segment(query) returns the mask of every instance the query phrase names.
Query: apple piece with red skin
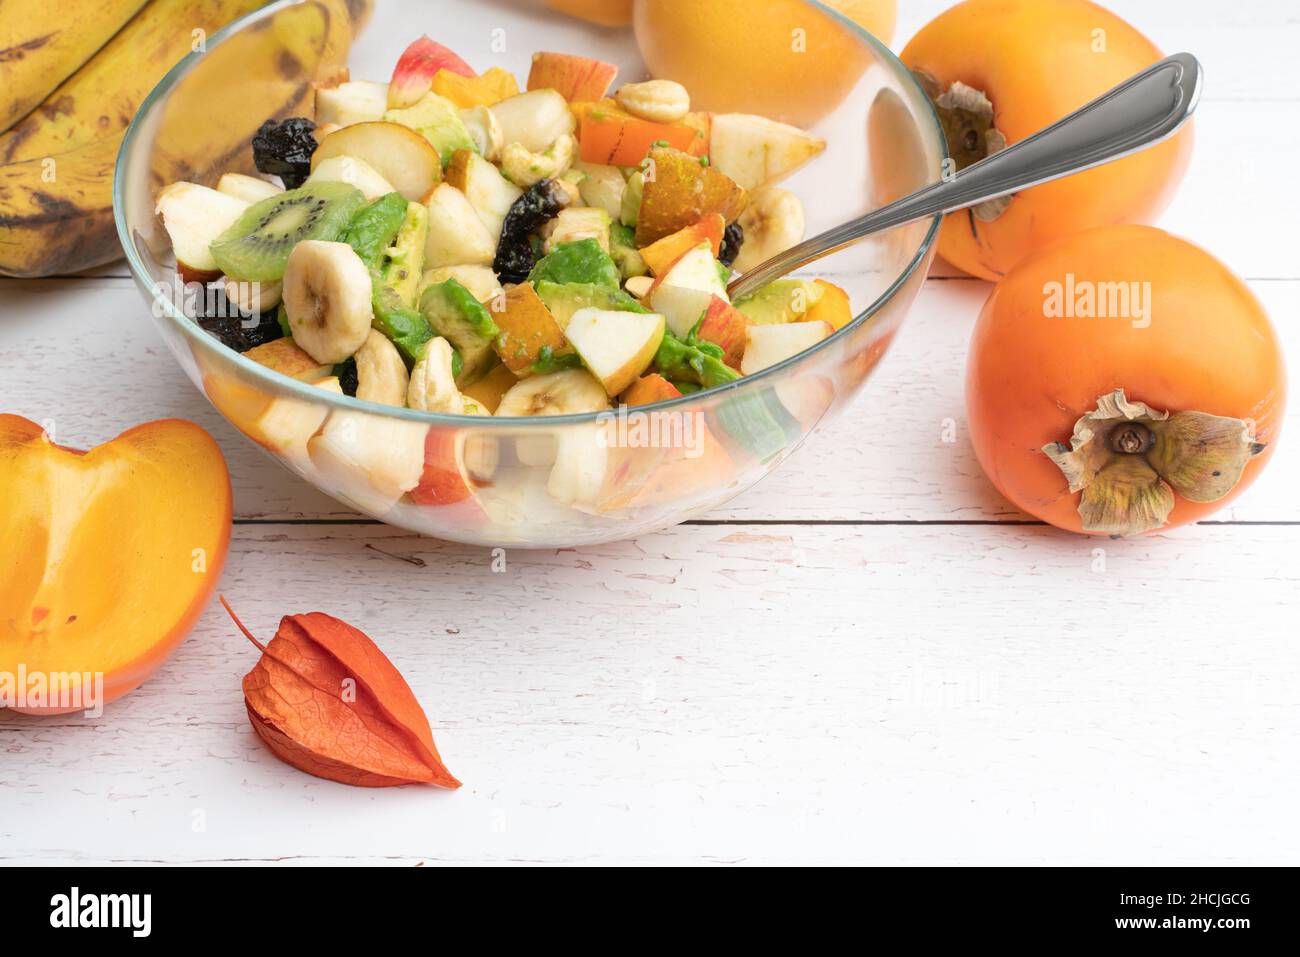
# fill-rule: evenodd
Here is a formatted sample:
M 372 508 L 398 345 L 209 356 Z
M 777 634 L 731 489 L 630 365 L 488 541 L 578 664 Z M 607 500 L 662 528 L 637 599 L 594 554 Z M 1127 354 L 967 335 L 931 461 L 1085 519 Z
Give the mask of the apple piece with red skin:
M 249 207 L 249 203 L 226 193 L 190 182 L 176 182 L 159 191 L 156 203 L 156 213 L 162 217 L 164 227 L 171 241 L 178 271 L 184 282 L 207 283 L 219 278 L 223 273 L 210 252 L 210 245 Z
M 682 393 L 665 378 L 657 373 L 649 373 L 636 380 L 620 397 L 620 401 L 627 406 L 647 405 L 680 397 Z
M 655 276 L 661 275 L 670 269 L 681 256 L 703 242 L 708 242 L 715 259 L 719 254 L 726 226 L 724 218 L 719 213 L 712 213 L 691 224 L 640 249 L 640 254 L 646 265 Z
M 475 72 L 451 50 L 423 35 L 407 47 L 398 60 L 388 90 L 388 108 L 395 109 L 410 107 L 431 90 L 433 77 L 442 69 L 467 77 L 476 76 Z
M 710 248 L 705 241 L 683 254 L 668 271 L 656 279 L 644 299 L 651 309 L 664 315 L 669 329 L 677 338 L 684 338 L 701 318 L 709 307 L 713 297 L 727 299 L 726 291 Z
M 428 506 L 464 505 L 486 514 L 477 498 L 475 488 L 482 484 L 490 484 L 490 471 L 495 469 L 495 437 L 472 434 L 466 430 L 431 426 L 426 436 L 424 468 L 419 483 L 409 493 L 410 500 L 419 505 Z
M 557 91 L 569 102 L 596 101 L 604 98 L 618 71 L 617 65 L 582 56 L 551 52 L 539 52 L 534 54 L 526 87 L 528 91 L 549 88 Z
M 589 307 L 577 310 L 570 319 L 564 334 L 590 372 L 599 379 L 608 396 L 613 397 L 627 389 L 650 365 L 664 336 L 665 318 L 662 314 L 599 309 Z
M 733 368 L 739 368 L 744 355 L 750 321 L 746 316 L 724 299 L 714 296 L 702 321 L 697 335 L 698 339 L 714 343 L 724 350 L 723 362 Z

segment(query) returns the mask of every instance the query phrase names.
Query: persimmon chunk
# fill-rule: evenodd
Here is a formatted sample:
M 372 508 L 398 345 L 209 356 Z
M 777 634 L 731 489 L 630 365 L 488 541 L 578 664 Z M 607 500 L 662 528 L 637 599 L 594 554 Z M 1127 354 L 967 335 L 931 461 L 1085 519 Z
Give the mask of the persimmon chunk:
M 16 674 L 21 665 L 27 675 L 103 674 L 103 704 L 126 694 L 150 676 L 184 638 L 209 599 L 225 561 L 230 538 L 232 494 L 225 462 L 215 441 L 199 426 L 179 419 L 144 423 L 85 453 L 55 445 L 40 426 L 16 415 L 0 417 L 0 577 L 0 673 Z M 17 710 L 47 713 L 84 709 L 49 703 Z

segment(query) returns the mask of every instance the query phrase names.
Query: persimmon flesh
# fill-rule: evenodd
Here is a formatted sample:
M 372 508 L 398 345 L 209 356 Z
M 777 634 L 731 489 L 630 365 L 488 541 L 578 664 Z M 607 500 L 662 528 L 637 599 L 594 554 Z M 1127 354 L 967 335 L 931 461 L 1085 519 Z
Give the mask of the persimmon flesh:
M 1252 483 L 1274 451 L 1283 418 L 1287 383 L 1279 343 L 1268 316 L 1247 286 L 1212 256 L 1192 244 L 1149 226 L 1123 225 L 1096 228 L 1062 240 L 1022 261 L 994 288 L 977 320 L 968 359 L 966 398 L 971 439 L 980 464 L 997 489 L 1020 509 L 1064 530 L 1116 536 L 1135 535 L 1197 521 L 1225 505 Z
M 85 453 L 55 445 L 40 426 L 16 415 L 0 415 L 0 576 L 0 673 L 48 676 L 103 674 L 103 704 L 123 696 L 148 678 L 186 636 L 211 595 L 225 561 L 230 538 L 232 498 L 227 468 L 216 442 L 199 426 L 178 419 L 145 423 Z M 40 714 L 87 709 L 49 701 L 15 709 Z
M 1005 145 L 1011 145 L 1056 122 L 1162 58 L 1161 50 L 1128 23 L 1087 0 L 968 0 L 942 13 L 919 31 L 899 56 L 937 102 L 951 156 L 958 170 Z M 1159 145 L 1114 162 L 1023 191 L 1006 200 L 949 214 L 941 225 L 938 252 L 953 265 L 982 279 L 997 280 L 1033 250 L 1073 232 L 1114 223 L 1153 223 L 1169 203 L 1185 172 L 1193 148 L 1191 124 Z

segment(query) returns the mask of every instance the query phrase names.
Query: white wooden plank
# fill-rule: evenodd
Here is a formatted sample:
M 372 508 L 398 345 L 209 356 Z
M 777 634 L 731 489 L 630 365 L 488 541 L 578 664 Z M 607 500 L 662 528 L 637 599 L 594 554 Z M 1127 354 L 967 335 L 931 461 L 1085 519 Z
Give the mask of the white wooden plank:
M 794 457 L 756 487 L 708 516 L 715 519 L 890 520 L 982 520 L 1022 517 L 992 490 L 975 462 L 964 427 L 963 377 L 968 334 L 989 287 L 979 281 L 928 282 L 890 356 L 856 403 L 831 424 L 817 431 Z M 225 449 L 235 490 L 237 515 L 247 518 L 347 517 L 354 514 L 291 475 L 236 432 L 197 393 L 163 346 L 133 285 L 120 279 L 0 284 L 0 390 L 4 409 L 54 424 L 58 440 L 73 445 L 95 444 L 139 422 L 172 415 L 193 419 L 211 431 Z M 1300 506 L 1293 493 L 1294 477 L 1300 473 L 1300 447 L 1284 438 L 1269 472 L 1220 518 L 1245 521 L 1300 521 Z M 1300 282 L 1257 282 L 1252 285 L 1274 317 L 1290 354 L 1300 356 L 1300 327 L 1288 319 L 1300 313 Z M 1300 406 L 1292 404 L 1290 431 L 1300 435 Z M 946 420 L 954 422 L 956 442 L 943 442 Z
M 429 714 L 444 758 L 467 785 L 455 795 L 421 788 L 370 792 L 316 780 L 277 763 L 248 731 L 238 684 L 257 656 L 214 605 L 162 673 L 97 721 L 0 716 L 6 772 L 0 780 L 0 858 L 69 860 L 330 859 L 480 861 L 781 861 L 1161 863 L 1294 861 L 1300 845 L 1293 821 L 1300 785 L 1293 744 L 1300 727 L 1300 660 L 1291 613 L 1298 584 L 1293 528 L 1241 527 L 1184 530 L 1145 541 L 1097 544 L 1039 528 L 692 528 L 579 552 L 511 552 L 497 574 L 484 550 L 431 542 L 380 528 L 239 527 L 222 588 L 254 633 L 269 637 L 281 613 L 322 609 L 369 631 L 404 672 Z

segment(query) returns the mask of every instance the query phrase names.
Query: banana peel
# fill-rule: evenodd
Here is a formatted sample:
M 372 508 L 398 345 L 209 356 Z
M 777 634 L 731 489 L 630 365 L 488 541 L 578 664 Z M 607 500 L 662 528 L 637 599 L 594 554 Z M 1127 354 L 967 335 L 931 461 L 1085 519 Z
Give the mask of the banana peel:
M 199 29 L 209 36 L 231 19 L 260 7 L 266 0 L 155 0 L 33 113 L 0 138 L 0 275 L 22 277 L 47 276 L 86 269 L 121 257 L 112 214 L 112 176 L 122 137 L 139 104 L 167 70 L 189 51 Z M 150 152 L 152 184 L 155 188 L 176 180 L 213 181 L 222 171 L 252 171 L 251 137 L 261 123 L 270 116 L 311 115 L 314 82 L 331 82 L 346 74 L 346 58 L 357 24 L 367 20 L 374 0 L 314 0 L 287 9 L 214 47 L 170 96 Z
M 0 133 L 8 129 L 43 101 L 63 80 L 76 72 L 144 6 L 146 0 L 60 0 L 57 18 L 51 17 L 50 6 L 40 3 L 6 3 L 0 23 Z

